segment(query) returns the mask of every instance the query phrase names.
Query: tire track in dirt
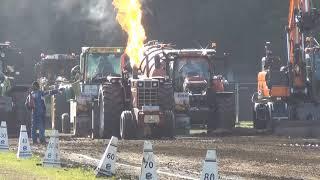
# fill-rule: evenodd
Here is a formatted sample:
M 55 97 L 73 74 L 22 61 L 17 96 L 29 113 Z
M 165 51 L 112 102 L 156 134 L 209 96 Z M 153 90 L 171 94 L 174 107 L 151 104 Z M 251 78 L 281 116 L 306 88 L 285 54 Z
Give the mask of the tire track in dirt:
M 268 136 L 231 136 L 227 137 L 192 137 L 178 138 L 175 140 L 152 140 L 155 155 L 159 167 L 168 171 L 189 173 L 191 176 L 196 177 L 200 174 L 204 157 L 207 149 L 217 149 L 220 176 L 221 175 L 226 178 L 241 177 L 253 179 L 320 179 L 320 149 L 316 148 L 300 146 L 285 146 L 282 144 L 305 144 L 309 142 L 320 142 L 320 140 L 296 139 L 292 138 Z M 60 142 L 61 151 L 67 154 L 75 153 L 85 155 L 96 159 L 100 159 L 106 147 L 108 140 L 93 140 L 82 138 L 62 138 Z M 138 140 L 134 141 L 120 140 L 118 146 L 118 162 L 132 166 L 139 167 L 141 162 L 143 147 L 143 140 Z

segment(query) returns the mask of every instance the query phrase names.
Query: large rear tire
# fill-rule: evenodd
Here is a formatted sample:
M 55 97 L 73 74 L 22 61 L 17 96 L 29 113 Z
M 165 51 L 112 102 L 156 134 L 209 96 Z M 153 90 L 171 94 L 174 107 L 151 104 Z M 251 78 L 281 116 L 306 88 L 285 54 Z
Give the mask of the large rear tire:
M 67 102 L 64 94 L 57 94 L 53 96 L 52 97 L 52 118 L 54 122 L 53 127 L 53 128 L 57 130 L 61 133 L 62 131 L 62 114 L 71 112 L 70 111 L 70 106 L 68 102 Z
M 210 91 L 209 93 L 208 91 L 208 95 L 207 97 L 209 102 L 208 103 L 210 110 L 208 113 L 207 123 L 206 121 L 206 123 L 208 132 L 210 132 L 217 129 L 219 124 L 218 118 L 217 115 L 217 107 L 216 92 L 214 92 Z
M 207 124 L 207 128 L 208 132 L 209 132 L 213 131 L 217 129 L 219 125 L 219 118 L 217 117 L 217 113 L 215 108 L 211 109 L 210 110 L 208 113 Z
M 27 129 L 28 135 L 31 135 L 31 114 L 26 108 L 24 102 L 25 104 L 25 99 L 28 94 L 28 89 L 30 89 L 26 86 L 13 86 L 7 95 L 12 98 L 12 102 L 14 105 L 12 111 L 8 112 L 1 112 L 1 115 L 2 119 L 7 121 L 8 136 L 11 137 L 19 137 L 20 125 L 26 125 Z M 4 98 L 6 97 L 5 95 Z
M 270 121 L 270 116 L 268 108 L 264 109 L 261 109 L 257 111 L 258 110 L 253 110 L 254 119 L 253 120 L 253 125 L 255 129 L 261 130 L 263 129 L 267 129 L 267 127 Z M 261 119 L 261 117 L 264 117 L 264 119 Z
M 123 92 L 121 84 L 116 83 L 118 84 L 106 83 L 108 84 L 103 85 L 102 89 L 100 92 L 102 96 L 102 104 L 101 102 L 102 107 L 100 107 L 100 124 L 99 133 L 101 138 L 111 138 L 111 136 L 121 137 L 120 136 L 120 123 L 119 118 L 124 107 L 123 96 Z
M 234 94 L 232 93 L 217 93 L 216 100 L 216 107 L 217 107 L 216 111 L 218 118 L 218 128 L 222 129 L 226 129 L 230 130 L 235 127 L 235 105 Z
M 159 104 L 162 110 L 170 110 L 172 111 L 174 107 L 174 100 L 173 93 L 174 95 L 173 88 L 173 87 L 171 83 L 165 83 L 161 85 L 160 84 L 159 91 Z
M 173 111 L 165 111 L 165 120 L 166 120 L 165 124 L 165 128 L 163 132 L 164 132 L 164 137 L 174 138 L 175 136 L 175 120 Z
M 71 131 L 70 117 L 68 113 L 64 113 L 63 115 L 62 113 L 62 133 L 69 134 Z
M 131 111 L 123 111 L 121 115 L 120 122 L 120 135 L 122 139 L 134 139 L 136 135 L 136 133 L 135 131 L 137 127 L 134 117 Z

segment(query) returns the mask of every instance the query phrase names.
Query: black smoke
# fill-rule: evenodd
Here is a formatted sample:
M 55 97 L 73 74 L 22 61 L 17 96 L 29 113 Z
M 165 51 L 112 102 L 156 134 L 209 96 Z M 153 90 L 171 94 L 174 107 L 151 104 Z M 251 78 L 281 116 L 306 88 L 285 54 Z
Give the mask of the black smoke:
M 165 41 L 172 41 L 180 47 L 199 47 L 199 43 L 203 48 L 212 41 L 217 42 L 219 52 L 229 52 L 232 65 L 238 80 L 248 82 L 255 82 L 257 73 L 260 67 L 260 62 L 261 58 L 264 54 L 264 45 L 265 41 L 272 41 L 274 53 L 280 55 L 285 62 L 285 26 L 287 22 L 287 17 L 289 5 L 289 0 L 280 1 L 276 0 L 203 0 L 199 1 L 193 0 L 156 0 L 148 2 L 151 12 L 146 18 L 148 37 L 156 37 Z
M 217 42 L 220 51 L 226 51 L 231 53 L 232 64 L 241 81 L 255 81 L 255 73 L 259 70 L 261 57 L 263 53 L 264 42 L 267 40 L 273 42 L 273 51 L 285 59 L 285 33 L 284 29 L 287 19 L 288 0 L 193 0 L 143 0 L 143 21 L 149 41 L 153 39 L 176 43 L 178 47 L 196 47 L 204 46 L 213 41 Z M 125 46 L 126 36 L 115 19 L 116 13 L 112 4 L 112 0 L 0 0 L 0 41 L 11 41 L 23 49 L 27 62 L 28 72 L 33 71 L 32 67 L 41 52 L 48 53 L 69 53 L 74 52 L 79 53 L 81 46 Z

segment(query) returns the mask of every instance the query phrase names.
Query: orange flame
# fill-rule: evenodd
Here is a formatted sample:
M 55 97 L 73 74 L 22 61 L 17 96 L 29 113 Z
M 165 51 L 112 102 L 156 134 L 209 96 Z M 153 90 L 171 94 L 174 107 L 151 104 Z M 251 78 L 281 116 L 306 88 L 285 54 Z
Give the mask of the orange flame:
M 139 64 L 144 42 L 146 38 L 145 31 L 143 26 L 141 22 L 142 18 L 142 15 L 141 4 L 139 0 L 113 0 L 113 4 L 114 6 L 118 11 L 116 18 L 118 22 L 121 26 L 124 31 L 128 34 L 128 38 L 126 50 L 127 55 L 130 57 L 131 63 L 133 65 L 137 65 Z

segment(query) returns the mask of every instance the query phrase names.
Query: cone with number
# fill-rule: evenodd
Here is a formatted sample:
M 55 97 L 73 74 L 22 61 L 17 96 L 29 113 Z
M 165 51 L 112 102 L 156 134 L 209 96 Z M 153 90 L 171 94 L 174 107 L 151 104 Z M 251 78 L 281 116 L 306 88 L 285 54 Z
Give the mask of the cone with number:
M 21 125 L 19 139 L 19 143 L 18 147 L 17 158 L 28 158 L 32 157 L 32 154 L 30 145 L 27 132 L 26 127 L 25 125 Z
M 0 152 L 3 151 L 7 151 L 9 150 L 8 139 L 7 128 L 6 123 L 5 121 L 1 121 L 0 132 Z
M 145 141 L 144 144 L 143 155 L 143 159 L 142 163 L 141 170 L 140 180 L 154 180 L 158 179 L 156 171 L 157 171 L 157 169 L 154 157 L 153 150 L 151 142 L 147 141 Z
M 115 173 L 115 166 L 117 149 L 118 139 L 117 137 L 112 136 L 106 149 L 101 160 L 100 161 L 95 171 L 96 176 L 102 176 L 100 175 L 107 176 L 113 176 Z
M 45 153 L 45 156 L 43 160 L 43 166 L 46 167 L 61 167 L 60 155 L 59 142 L 59 135 L 57 130 L 52 130 L 52 134 L 50 135 L 50 139 L 48 144 L 47 149 Z
M 216 151 L 214 150 L 208 150 L 206 156 L 204 163 L 202 172 L 201 173 L 201 180 L 215 180 L 219 178 L 218 175 L 218 169 L 217 160 Z

